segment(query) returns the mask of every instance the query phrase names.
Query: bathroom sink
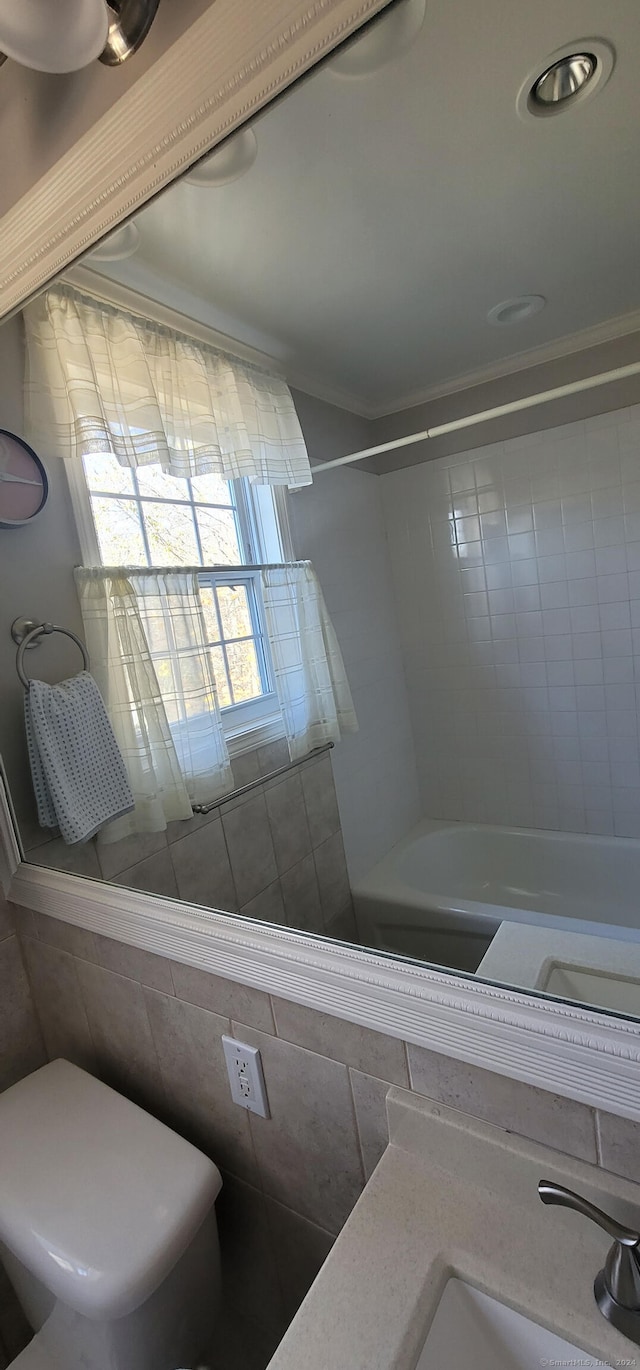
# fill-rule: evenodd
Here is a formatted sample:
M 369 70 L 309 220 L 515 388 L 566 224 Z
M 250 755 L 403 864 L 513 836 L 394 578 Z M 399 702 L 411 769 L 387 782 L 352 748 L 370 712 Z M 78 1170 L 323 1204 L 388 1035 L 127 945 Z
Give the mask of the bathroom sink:
M 450 1278 L 438 1306 L 415 1370 L 451 1370 L 455 1367 L 471 1367 L 475 1370 L 530 1370 L 541 1365 L 578 1365 L 582 1367 L 601 1366 L 602 1361 L 587 1355 L 579 1348 L 547 1330 L 528 1318 L 457 1278 Z
M 554 963 L 543 983 L 538 986 L 547 993 L 635 1016 L 640 1012 L 640 981 L 636 978 L 621 976 L 576 965 Z

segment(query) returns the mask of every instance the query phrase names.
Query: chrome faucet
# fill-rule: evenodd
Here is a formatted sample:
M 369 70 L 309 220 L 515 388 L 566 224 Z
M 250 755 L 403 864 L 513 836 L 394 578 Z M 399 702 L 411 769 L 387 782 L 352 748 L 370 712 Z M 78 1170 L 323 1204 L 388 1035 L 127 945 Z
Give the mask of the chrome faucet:
M 636 1344 L 640 1345 L 640 1234 L 629 1229 L 576 1193 L 552 1182 L 541 1180 L 538 1185 L 538 1192 L 543 1203 L 571 1208 L 594 1221 L 614 1240 L 608 1253 L 604 1267 L 597 1275 L 594 1282 L 595 1299 L 602 1314 L 616 1329 Z

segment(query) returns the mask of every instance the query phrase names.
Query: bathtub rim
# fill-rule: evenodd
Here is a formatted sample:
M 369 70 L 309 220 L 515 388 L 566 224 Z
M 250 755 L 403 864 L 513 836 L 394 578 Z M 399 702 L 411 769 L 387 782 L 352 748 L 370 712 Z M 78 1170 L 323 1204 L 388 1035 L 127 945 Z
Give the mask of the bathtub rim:
M 566 832 L 554 829 L 537 829 L 511 825 L 484 824 L 473 821 L 423 818 L 397 842 L 366 874 L 353 882 L 351 887 L 354 898 L 392 904 L 398 902 L 413 911 L 425 910 L 437 915 L 450 913 L 486 921 L 509 922 L 552 930 L 608 938 L 614 929 L 617 939 L 636 944 L 640 943 L 640 918 L 638 928 L 624 924 L 600 922 L 594 919 L 566 916 L 510 905 L 471 900 L 420 889 L 404 880 L 397 872 L 398 860 L 420 837 L 459 830 L 466 832 L 541 837 L 553 844 L 562 845 L 568 840 L 578 846 L 619 848 L 628 851 L 629 843 L 635 843 L 640 861 L 640 840 L 603 835 Z
M 16 928 L 29 932 L 29 910 L 204 970 L 413 1044 L 635 1121 L 640 1121 L 640 1022 L 546 997 L 543 993 L 513 989 L 322 938 L 250 920 L 56 870 L 30 865 L 23 861 L 6 787 L 0 782 L 0 881 L 16 906 Z

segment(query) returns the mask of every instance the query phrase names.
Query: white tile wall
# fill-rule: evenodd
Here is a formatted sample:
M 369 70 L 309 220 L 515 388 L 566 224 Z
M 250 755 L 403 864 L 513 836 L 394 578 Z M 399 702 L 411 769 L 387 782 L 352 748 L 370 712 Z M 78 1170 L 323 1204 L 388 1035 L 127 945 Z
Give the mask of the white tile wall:
M 423 808 L 431 816 L 640 837 L 640 772 L 638 710 L 640 702 L 640 408 L 636 407 L 388 474 L 381 481 Z
M 382 480 L 364 471 L 344 470 L 318 477 L 313 485 L 291 496 L 290 503 L 293 536 L 297 556 L 310 558 L 316 568 L 343 654 L 360 730 L 344 739 L 331 754 L 349 872 L 352 880 L 367 871 L 422 816 L 402 652 L 399 638 L 381 499 Z

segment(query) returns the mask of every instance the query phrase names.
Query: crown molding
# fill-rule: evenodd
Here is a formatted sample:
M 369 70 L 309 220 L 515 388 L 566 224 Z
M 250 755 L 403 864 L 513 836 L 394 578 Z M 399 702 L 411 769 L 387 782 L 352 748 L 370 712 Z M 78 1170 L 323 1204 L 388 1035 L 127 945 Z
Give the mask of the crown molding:
M 435 400 L 441 399 L 477 386 L 502 379 L 553 361 L 579 353 L 640 331 L 640 309 L 554 340 L 428 387 L 408 393 L 396 402 L 381 409 L 371 406 L 365 416 L 375 420 L 387 417 Z
M 0 238 L 0 309 L 4 318 L 58 275 L 201 156 L 256 113 L 383 7 L 387 0 L 254 0 L 250 5 L 238 5 L 235 0 L 217 0 L 205 12 L 3 217 Z

